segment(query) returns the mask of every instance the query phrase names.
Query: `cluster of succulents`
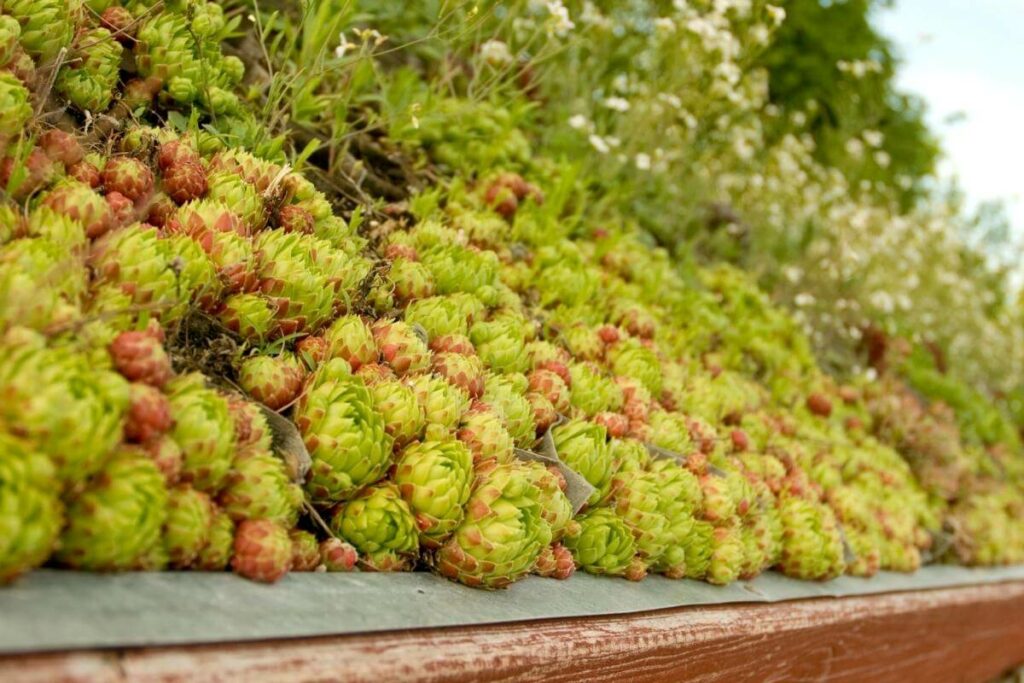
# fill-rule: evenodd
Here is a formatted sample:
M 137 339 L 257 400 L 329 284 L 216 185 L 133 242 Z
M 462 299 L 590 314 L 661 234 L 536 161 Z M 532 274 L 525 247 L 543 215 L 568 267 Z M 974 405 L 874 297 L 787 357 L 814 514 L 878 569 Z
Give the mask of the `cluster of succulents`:
M 130 109 L 192 107 L 211 115 L 245 115 L 233 90 L 242 66 L 220 52 L 219 41 L 231 27 L 215 3 L 72 3 L 8 2 L 0 16 L 0 97 L 6 200 L 0 214 L 0 582 L 44 564 L 94 571 L 182 569 L 228 570 L 258 581 L 274 582 L 290 571 L 431 571 L 470 586 L 500 589 L 530 574 L 565 580 L 576 570 L 637 580 L 652 574 L 725 584 L 773 569 L 809 581 L 888 570 L 911 571 L 932 558 L 987 564 L 1024 561 L 1021 488 L 978 470 L 1000 467 L 999 454 L 962 448 L 954 420 L 892 385 L 838 386 L 817 368 L 805 336 L 740 272 L 727 268 L 704 269 L 695 284 L 633 228 L 588 230 L 565 220 L 566 204 L 516 173 L 497 173 L 448 188 L 444 200 L 419 212 L 383 212 L 369 240 L 303 174 L 209 135 L 135 123 L 97 140 L 85 129 L 51 127 L 32 119 L 34 64 L 71 54 L 56 72 L 55 95 L 91 117 L 127 101 Z M 457 155 L 463 144 L 450 126 L 433 144 Z M 281 437 L 301 442 L 309 467 L 297 466 Z M 493 164 L 524 156 L 514 135 Z M 203 347 L 222 349 L 215 364 L 200 362 Z M 137 75 L 125 74 L 121 51 L 131 51 Z M 587 490 L 570 498 L 570 478 Z

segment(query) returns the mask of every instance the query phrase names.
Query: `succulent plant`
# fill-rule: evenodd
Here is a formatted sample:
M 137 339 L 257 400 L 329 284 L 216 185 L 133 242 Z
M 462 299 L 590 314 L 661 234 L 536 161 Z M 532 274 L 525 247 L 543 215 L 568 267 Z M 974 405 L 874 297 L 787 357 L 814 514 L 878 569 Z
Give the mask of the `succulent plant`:
M 347 363 L 339 358 L 323 364 L 312 377 L 305 393 L 301 396 L 294 409 L 293 417 L 314 462 L 305 488 L 315 503 L 334 503 L 348 498 L 360 488 L 381 478 L 391 463 L 392 437 L 386 433 L 384 418 L 375 410 L 372 396 L 361 378 L 351 375 Z
M 529 470 L 517 462 L 492 464 L 477 473 L 480 479 L 465 508 L 465 518 L 453 535 L 437 552 L 434 565 L 442 575 L 470 586 L 493 589 L 507 586 L 532 570 L 542 550 L 551 543 L 551 528 L 544 519 L 539 490 L 531 481 Z
M 234 543 L 235 525 L 230 516 L 222 511 L 216 509 L 209 525 L 209 532 L 207 542 L 199 552 L 192 566 L 195 570 L 208 571 L 223 571 L 227 568 L 232 556 Z
M 114 96 L 114 90 L 118 80 L 122 49 L 109 30 L 101 27 L 88 29 L 78 33 L 72 46 L 72 59 L 59 71 L 55 84 L 57 91 L 80 109 L 97 113 L 107 110 Z
M 413 326 L 418 326 L 425 330 L 430 340 L 449 335 L 468 335 L 468 325 L 467 316 L 464 311 L 452 297 L 429 297 L 412 301 L 406 308 L 403 316 L 406 323 Z
M 335 538 L 330 538 L 321 542 L 319 546 L 321 565 L 329 572 L 347 572 L 353 570 L 358 560 L 358 553 L 352 545 Z
M 172 423 L 170 404 L 166 396 L 154 387 L 147 384 L 133 383 L 130 386 L 130 402 L 124 426 L 124 435 L 127 440 L 142 443 L 154 441 L 170 430 Z
M 565 580 L 572 576 L 576 569 L 575 561 L 570 550 L 560 543 L 554 543 L 542 550 L 535 565 L 533 572 L 541 576 L 558 580 Z
M 183 451 L 182 480 L 200 490 L 212 494 L 217 493 L 224 483 L 234 458 L 234 424 L 227 399 L 214 390 L 206 388 L 204 376 L 196 374 L 178 376 L 167 385 L 174 425 L 171 435 Z
M 307 572 L 316 570 L 321 563 L 320 547 L 315 535 L 306 531 L 294 529 L 289 534 L 292 544 L 292 551 L 291 570 Z
M 199 554 L 209 541 L 211 528 L 215 514 L 215 506 L 208 495 L 183 484 L 170 490 L 167 499 L 167 516 L 164 524 L 163 541 L 171 567 L 187 568 L 198 558 Z
M 284 462 L 267 451 L 251 450 L 237 456 L 232 468 L 226 477 L 224 486 L 217 499 L 221 509 L 237 523 L 245 519 L 269 519 L 290 528 L 297 522 L 303 498 L 301 488 L 290 480 Z
M 463 517 L 463 507 L 468 500 L 473 479 L 473 462 L 470 450 L 457 440 L 437 441 L 414 442 L 399 454 L 392 479 L 415 517 L 422 545 L 427 548 L 438 547 L 458 526 Z
M 612 379 L 604 375 L 596 365 L 585 363 L 573 363 L 569 366 L 571 393 L 571 405 L 587 416 L 591 416 L 601 412 L 611 411 L 615 412 L 623 405 L 623 398 L 622 391 Z
M 479 398 L 483 393 L 485 377 L 483 364 L 476 355 L 465 354 L 450 352 L 433 353 L 431 366 L 434 373 L 465 392 L 471 398 Z
M 442 378 L 432 375 L 419 375 L 409 379 L 408 382 L 424 412 L 426 427 L 427 438 L 442 439 L 455 430 L 470 404 L 470 398 L 466 392 Z
M 632 529 L 610 509 L 598 506 L 575 518 L 581 528 L 578 535 L 566 538 L 565 545 L 572 553 L 578 566 L 588 573 L 623 576 L 631 580 L 641 580 L 646 572 L 643 561 L 635 555 L 637 551 Z
M 662 383 L 662 371 L 656 353 L 635 338 L 627 338 L 612 345 L 607 352 L 608 364 L 612 372 L 616 375 L 630 377 L 639 381 L 652 395 L 660 395 Z
M 260 355 L 250 356 L 242 360 L 239 370 L 239 385 L 255 400 L 265 405 L 272 410 L 281 410 L 293 402 L 301 393 L 306 373 L 305 365 L 293 354 L 286 352 L 275 356 L 269 355 Z
M 430 352 L 424 340 L 405 322 L 382 319 L 372 324 L 372 332 L 381 360 L 388 365 L 400 376 L 414 374 L 427 369 L 430 363 Z
M 115 454 L 98 474 L 92 478 L 84 491 L 70 503 L 67 509 L 68 524 L 61 536 L 59 548 L 54 556 L 60 563 L 74 568 L 95 571 L 115 571 L 141 568 L 155 546 L 161 544 L 161 530 L 167 516 L 168 495 L 162 474 L 145 454 L 135 449 L 126 448 Z
M 524 339 L 519 326 L 509 321 L 500 320 L 480 321 L 473 324 L 469 335 L 483 363 L 492 371 L 503 373 L 520 373 L 529 370 L 529 358 L 526 352 Z
M 348 315 L 337 318 L 325 331 L 324 337 L 328 345 L 328 357 L 333 358 L 340 358 L 348 362 L 353 371 L 358 371 L 360 366 L 377 361 L 378 353 L 373 334 L 367 324 L 359 316 Z
M 20 43 L 29 54 L 42 61 L 48 61 L 56 57 L 61 49 L 70 45 L 75 32 L 75 28 L 83 10 L 83 0 L 13 0 L 5 4 L 4 11 L 21 23 Z
M 235 532 L 231 562 L 231 566 L 234 572 L 251 580 L 266 583 L 273 583 L 282 578 L 290 569 L 292 558 L 292 542 L 287 529 L 274 521 L 265 519 L 241 521 Z
M 416 518 L 394 484 L 382 484 L 365 488 L 354 498 L 336 508 L 330 523 L 333 532 L 353 545 L 360 552 L 360 557 L 369 569 L 376 571 L 399 571 L 409 568 L 418 550 L 418 531 Z
M 396 447 L 401 447 L 420 437 L 426 425 L 426 417 L 424 408 L 420 403 L 416 393 L 406 382 L 388 377 L 379 379 L 368 380 L 369 387 L 375 410 L 381 414 L 385 423 L 385 430 L 392 438 Z
M 511 375 L 488 375 L 485 379 L 485 389 L 481 400 L 503 419 L 506 428 L 517 446 L 527 448 L 531 446 L 537 437 L 532 407 L 525 397 L 525 387 L 519 387 Z
M 42 335 L 22 328 L 11 328 L 1 340 L 4 352 L 0 358 L 0 391 L 5 399 L 0 404 L 0 426 L 4 432 L 24 438 L 31 447 L 47 455 L 56 467 L 58 478 L 67 485 L 78 485 L 101 468 L 105 459 L 121 439 L 125 413 L 130 401 L 130 385 L 118 374 L 91 363 L 88 356 L 66 346 L 50 346 Z
M 506 428 L 502 418 L 483 404 L 475 404 L 463 416 L 457 432 L 457 438 L 468 446 L 473 456 L 474 463 L 478 465 L 489 460 L 495 460 L 500 463 L 508 462 L 513 458 L 515 444 L 513 439 Z
M 551 529 L 552 539 L 557 542 L 565 536 L 572 536 L 578 534 L 579 526 L 573 520 L 574 510 L 571 502 L 566 494 L 567 483 L 560 470 L 550 464 L 546 466 L 539 462 L 529 461 L 524 464 L 540 494 L 541 514 Z
M 573 420 L 552 429 L 554 444 L 560 459 L 568 466 L 580 474 L 596 489 L 589 500 L 590 504 L 596 504 L 608 493 L 614 473 L 614 463 L 606 431 L 602 426 L 580 420 Z
M 806 579 L 827 579 L 842 573 L 845 567 L 843 544 L 834 515 L 828 506 L 785 494 L 779 501 L 779 512 L 783 529 L 779 569 L 789 576 Z
M 9 582 L 25 572 L 45 562 L 55 548 L 63 521 L 63 510 L 58 498 L 59 487 L 56 481 L 53 465 L 45 455 L 32 449 L 28 443 L 0 431 L 0 448 L 4 455 L 0 463 L 0 537 L 0 585 Z

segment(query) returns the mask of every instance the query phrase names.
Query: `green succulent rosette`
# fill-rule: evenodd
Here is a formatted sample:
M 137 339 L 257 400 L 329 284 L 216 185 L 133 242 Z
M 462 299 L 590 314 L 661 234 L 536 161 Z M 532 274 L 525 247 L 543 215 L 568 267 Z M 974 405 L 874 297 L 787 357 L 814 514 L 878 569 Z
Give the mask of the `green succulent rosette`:
M 11 328 L 0 342 L 0 392 L 5 398 L 0 404 L 0 431 L 23 436 L 30 447 L 47 455 L 55 465 L 58 479 L 66 486 L 77 485 L 101 468 L 105 459 L 121 439 L 124 419 L 130 395 L 128 382 L 118 374 L 94 363 L 89 355 L 67 346 L 49 345 L 43 335 L 21 328 Z
M 215 507 L 208 495 L 189 486 L 183 484 L 168 491 L 167 506 L 167 516 L 164 524 L 163 541 L 170 565 L 177 568 L 189 568 L 209 541 L 211 527 L 215 512 Z
M 469 498 L 473 477 L 472 455 L 465 445 L 456 440 L 438 441 L 415 442 L 403 450 L 398 458 L 392 479 L 415 516 L 422 545 L 427 548 L 436 548 L 457 528 L 463 518 L 463 507 Z
M 30 93 L 21 81 L 8 72 L 1 72 L 0 77 L 0 106 L 4 107 L 0 111 L 0 136 L 9 139 L 18 136 L 23 130 L 33 113 L 30 101 Z
M 685 558 L 685 577 L 691 579 L 704 579 L 709 571 L 714 540 L 715 527 L 709 522 L 702 520 L 696 520 L 690 526 L 689 532 L 684 537 L 682 543 L 683 554 Z
M 827 505 L 784 494 L 779 500 L 779 513 L 783 529 L 782 546 L 778 568 L 787 575 L 796 578 L 811 580 L 821 580 L 840 575 L 845 569 L 844 550 L 842 538 L 832 510 Z
M 658 484 L 658 509 L 665 518 L 667 542 L 663 553 L 653 561 L 653 570 L 673 578 L 681 578 L 685 575 L 691 578 L 691 557 L 688 553 L 688 543 L 700 544 L 701 531 L 697 531 L 697 537 L 693 538 L 696 523 L 695 516 L 702 506 L 702 491 L 697 477 L 671 459 L 651 460 L 650 469 Z M 692 559 L 698 567 L 704 561 L 698 557 Z
M 475 347 L 480 358 L 491 371 L 502 373 L 520 373 L 529 370 L 529 357 L 526 351 L 524 338 L 520 326 L 511 321 L 499 319 L 474 323 L 469 333 L 470 338 Z
M 333 313 L 333 298 L 334 288 L 329 277 L 318 264 L 313 256 L 316 252 L 316 238 L 300 233 L 288 233 L 278 229 L 261 231 L 253 240 L 253 247 L 257 257 L 257 272 L 261 289 L 278 308 L 278 329 L 283 336 L 306 330 L 313 331 L 320 327 Z
M 53 465 L 46 455 L 33 449 L 27 442 L 0 431 L 0 586 L 46 561 L 55 549 L 63 521 L 63 509 L 58 496 L 60 488 L 56 479 Z
M 130 296 L 132 303 L 154 307 L 164 323 L 179 318 L 192 298 L 203 296 L 212 297 L 219 289 L 214 268 L 203 250 L 188 238 L 179 235 L 177 239 L 162 239 L 156 230 L 138 225 L 133 225 L 108 233 L 94 245 L 90 261 L 97 275 L 95 282 L 114 285 Z M 180 240 L 187 242 L 191 247 L 186 249 Z
M 228 207 L 241 218 L 250 231 L 254 231 L 263 227 L 266 222 L 266 210 L 263 199 L 256 189 L 237 174 L 229 171 L 220 171 L 209 174 L 207 180 L 208 186 L 206 198 Z
M 345 360 L 334 359 L 321 366 L 314 375 L 294 408 L 293 417 L 313 461 L 305 488 L 315 504 L 326 504 L 339 502 L 353 495 L 360 488 L 381 479 L 390 465 L 393 440 L 386 432 L 384 419 L 374 406 L 372 396 L 361 378 L 351 375 Z
M 216 494 L 224 484 L 235 455 L 235 437 L 234 422 L 227 399 L 219 393 L 205 386 L 205 378 L 197 373 L 175 377 L 166 387 L 174 423 L 171 435 L 183 451 L 182 480 L 199 490 L 211 494 Z
M 455 298 L 442 296 L 434 296 L 413 301 L 406 307 L 403 317 L 406 323 L 410 325 L 417 325 L 423 328 L 431 340 L 443 336 L 458 334 L 459 335 L 468 335 L 468 325 L 466 313 Z
M 623 401 L 622 390 L 612 379 L 601 372 L 600 368 L 595 365 L 587 363 L 571 363 L 569 367 L 570 377 L 572 382 L 570 404 L 586 416 L 592 416 L 598 413 L 607 411 L 616 412 L 622 407 Z
M 705 580 L 712 584 L 723 585 L 733 582 L 741 575 L 745 562 L 745 550 L 739 526 L 730 525 L 716 528 L 712 531 L 711 546 L 711 552 Z
M 413 513 L 395 485 L 387 483 L 363 489 L 356 497 L 337 508 L 330 522 L 332 532 L 352 544 L 359 552 L 362 560 L 372 569 L 378 571 L 398 571 L 410 568 L 419 547 L 417 521 Z
M 255 450 L 237 456 L 217 500 L 222 510 L 235 522 L 247 519 L 270 519 L 286 527 L 292 527 L 297 523 L 303 499 L 301 487 L 290 480 L 285 463 L 268 451 Z
M 642 578 L 644 572 L 643 563 L 636 557 L 637 549 L 632 530 L 613 510 L 599 506 L 575 518 L 581 529 L 578 534 L 565 539 L 564 544 L 571 551 L 578 566 L 588 573 L 618 576 L 627 576 L 632 579 Z
M 604 426 L 576 419 L 554 427 L 551 432 L 559 458 L 569 467 L 581 475 L 596 489 L 588 501 L 592 504 L 598 504 L 608 493 L 614 473 L 614 462 Z
M 621 439 L 614 438 L 609 441 L 617 473 L 626 473 L 646 470 L 651 460 L 651 456 L 645 445 L 636 439 L 627 438 Z
M 83 0 L 10 0 L 4 4 L 4 12 L 17 20 L 21 24 L 20 43 L 29 54 L 43 62 L 51 60 L 57 56 L 61 49 L 70 46 L 78 23 L 82 17 L 83 7 Z
M 233 294 L 224 300 L 217 313 L 219 319 L 226 327 L 245 339 L 258 342 L 269 338 L 274 328 L 276 309 L 265 296 L 255 293 Z
M 388 273 L 388 278 L 392 285 L 394 296 L 401 302 L 409 302 L 433 296 L 435 288 L 432 273 L 422 263 L 402 258 L 396 258 L 391 263 Z
M 106 28 L 93 28 L 80 32 L 76 37 L 72 52 L 73 58 L 71 62 L 62 67 L 55 82 L 56 90 L 78 108 L 92 112 L 103 112 L 110 106 L 118 79 L 121 60 L 122 47 Z
M 333 358 L 341 358 L 348 362 L 353 370 L 357 370 L 362 366 L 376 361 L 378 354 L 376 345 L 371 330 L 362 318 L 354 315 L 339 316 L 322 334 L 328 343 L 328 357 Z
M 193 565 L 194 569 L 202 571 L 224 571 L 228 566 L 232 553 L 234 540 L 235 524 L 225 511 L 216 510 L 209 526 L 208 541 L 200 551 Z
M 677 540 L 669 532 L 669 523 L 661 508 L 661 487 L 657 473 L 634 470 L 616 474 L 613 479 L 608 505 L 634 532 L 636 543 L 636 553 L 649 566 L 661 559 L 669 545 Z
M 146 568 L 156 545 L 161 546 L 161 531 L 167 516 L 168 495 L 163 475 L 144 452 L 126 449 L 115 455 L 89 483 L 82 493 L 69 502 L 67 509 L 68 524 L 60 538 L 60 546 L 55 556 L 59 563 L 75 568 L 92 571 L 113 571 Z
M 688 428 L 686 418 L 680 413 L 658 410 L 654 410 L 649 417 L 650 428 L 649 433 L 650 442 L 658 447 L 684 455 L 688 454 L 695 449 Z
M 501 416 L 492 410 L 471 408 L 463 417 L 457 432 L 457 438 L 469 448 L 476 464 L 492 460 L 502 463 L 510 462 L 514 455 L 515 443 Z
M 470 399 L 467 393 L 444 379 L 433 375 L 419 375 L 409 379 L 408 383 L 424 412 L 426 427 L 427 438 L 442 439 L 454 432 L 470 404 Z
M 88 274 L 78 243 L 40 237 L 13 239 L 0 247 L 0 330 L 18 325 L 40 330 L 56 325 L 69 323 L 81 317 L 83 296 L 87 288 Z M 50 214 L 57 225 L 66 224 L 74 225 L 84 240 L 80 225 L 45 209 L 41 211 Z
M 607 356 L 608 366 L 615 375 L 630 377 L 638 380 L 652 395 L 657 396 L 661 395 L 662 380 L 662 372 L 659 360 L 655 352 L 634 338 L 627 338 L 613 345 L 609 350 Z
M 375 409 L 381 414 L 385 423 L 385 430 L 394 440 L 395 446 L 400 447 L 420 437 L 426 425 L 426 415 L 424 407 L 420 402 L 415 390 L 408 384 L 396 379 L 383 379 L 371 383 L 369 387 Z
M 519 447 L 529 448 L 536 439 L 536 428 L 531 405 L 525 396 L 525 386 L 518 386 L 513 376 L 488 374 L 485 378 L 485 387 L 482 400 L 501 416 L 508 432 Z
M 475 294 L 484 287 L 494 285 L 497 281 L 499 262 L 494 252 L 474 250 L 454 244 L 439 245 L 421 250 L 421 261 L 432 274 L 438 294 L 451 294 L 459 292 Z
M 551 467 L 535 461 L 523 462 L 531 475 L 533 483 L 539 491 L 542 516 L 551 528 L 552 540 L 556 542 L 566 535 L 575 535 L 578 531 L 578 525 L 573 522 L 574 513 L 573 506 L 564 489 L 565 481 L 561 473 Z
M 454 534 L 438 551 L 435 558 L 435 566 L 442 575 L 469 586 L 492 589 L 504 587 L 523 577 L 532 570 L 543 548 L 550 544 L 552 535 L 551 528 L 544 518 L 539 489 L 532 483 L 529 469 L 516 462 L 504 464 L 492 464 L 477 474 L 481 477 L 465 508 L 465 518 Z

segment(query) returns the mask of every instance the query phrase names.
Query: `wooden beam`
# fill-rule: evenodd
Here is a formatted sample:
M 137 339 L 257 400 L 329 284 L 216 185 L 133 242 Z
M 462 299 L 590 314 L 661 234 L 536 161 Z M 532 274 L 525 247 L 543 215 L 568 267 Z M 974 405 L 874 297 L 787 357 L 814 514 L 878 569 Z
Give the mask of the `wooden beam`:
M 399 631 L 365 635 L 116 651 L 25 655 L 0 658 L 0 680 L 6 683 L 111 682 L 150 683 L 240 681 L 247 683 L 353 681 L 582 681 L 682 681 L 723 682 L 801 680 L 856 681 L 986 681 L 1024 660 L 1024 582 L 834 599 L 679 608 L 623 616 L 537 621 L 502 625 Z

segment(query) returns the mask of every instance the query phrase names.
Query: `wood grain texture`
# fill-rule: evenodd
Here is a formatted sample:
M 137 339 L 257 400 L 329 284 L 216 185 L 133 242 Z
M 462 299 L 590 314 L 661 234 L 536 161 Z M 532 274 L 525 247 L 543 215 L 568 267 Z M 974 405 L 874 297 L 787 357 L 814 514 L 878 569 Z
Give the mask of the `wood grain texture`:
M 986 681 L 1024 660 L 1024 582 L 1005 584 L 836 599 L 820 599 L 767 604 L 679 608 L 626 616 L 542 621 L 479 627 L 390 632 L 372 635 L 129 650 L 120 652 L 53 654 L 0 658 L 0 682 L 209 683 L 224 681 L 268 682 L 443 681 L 699 681 L 708 683 L 754 681 Z

